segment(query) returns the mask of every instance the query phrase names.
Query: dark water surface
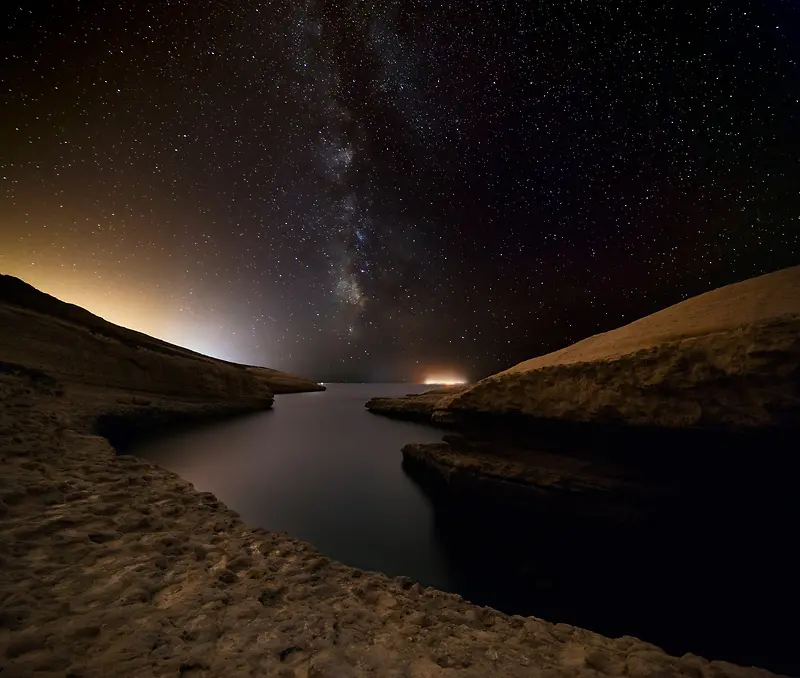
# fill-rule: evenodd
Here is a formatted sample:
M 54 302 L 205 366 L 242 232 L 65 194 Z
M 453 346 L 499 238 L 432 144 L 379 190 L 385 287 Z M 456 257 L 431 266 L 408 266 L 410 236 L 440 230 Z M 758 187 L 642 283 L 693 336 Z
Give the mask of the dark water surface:
M 316 546 L 324 555 L 362 569 L 409 576 L 426 585 L 447 588 L 450 580 L 442 550 L 435 540 L 432 509 L 420 488 L 401 470 L 401 447 L 410 442 L 434 442 L 440 440 L 443 432 L 418 424 L 395 421 L 368 413 L 363 404 L 373 396 L 397 396 L 429 390 L 430 386 L 402 384 L 328 384 L 326 392 L 279 395 L 272 410 L 198 428 L 144 443 L 131 451 L 182 476 L 202 491 L 210 491 L 241 515 L 246 524 L 289 533 Z
M 251 525 L 288 533 L 314 544 L 324 555 L 361 569 L 407 576 L 420 583 L 461 594 L 468 600 L 509 612 L 578 625 L 610 636 L 635 635 L 679 656 L 688 653 L 800 675 L 796 646 L 799 556 L 795 547 L 798 515 L 793 475 L 772 471 L 763 449 L 744 449 L 745 471 L 734 479 L 721 477 L 733 458 L 725 446 L 722 465 L 697 463 L 715 446 L 706 441 L 695 450 L 682 448 L 685 460 L 674 465 L 697 479 L 695 495 L 665 522 L 636 527 L 603 526 L 585 519 L 558 515 L 545 507 L 515 507 L 472 493 L 456 497 L 453 490 L 408 475 L 402 464 L 401 448 L 407 443 L 440 441 L 443 431 L 413 423 L 396 421 L 367 413 L 363 404 L 373 396 L 395 396 L 427 390 L 426 386 L 401 384 L 331 384 L 326 392 L 278 396 L 273 410 L 141 442 L 130 451 L 181 475 L 202 491 L 211 491 Z M 750 467 L 763 478 L 750 478 Z

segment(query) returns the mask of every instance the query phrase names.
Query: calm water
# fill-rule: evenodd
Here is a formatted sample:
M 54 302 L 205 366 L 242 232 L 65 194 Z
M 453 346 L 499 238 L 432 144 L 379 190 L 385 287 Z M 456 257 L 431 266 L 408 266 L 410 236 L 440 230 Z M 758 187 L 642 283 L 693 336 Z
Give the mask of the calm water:
M 601 527 L 539 507 L 511 507 L 483 496 L 454 497 L 452 491 L 413 481 L 402 467 L 401 447 L 410 442 L 438 442 L 443 432 L 418 424 L 395 421 L 368 413 L 363 404 L 373 396 L 396 396 L 426 390 L 422 385 L 333 384 L 327 392 L 278 396 L 273 410 L 139 443 L 131 451 L 189 479 L 199 490 L 212 492 L 251 525 L 288 533 L 314 544 L 324 555 L 359 568 L 409 577 L 423 584 L 459 593 L 469 600 L 510 612 L 575 624 L 610 636 L 635 635 L 678 655 L 688 652 L 800 675 L 800 662 L 793 651 L 800 559 L 787 535 L 795 533 L 798 502 L 783 500 L 795 496 L 793 476 L 770 473 L 763 444 L 756 452 L 745 448 L 746 469 L 763 469 L 760 484 L 747 473 L 741 486 L 719 477 L 718 467 L 707 468 L 694 503 L 663 523 L 640 528 Z M 688 477 L 699 476 L 697 461 L 709 453 L 707 442 L 689 453 L 685 461 Z M 714 487 L 729 488 L 723 497 L 714 492 Z
M 273 410 L 161 438 L 136 447 L 133 452 L 183 476 L 202 491 L 210 491 L 241 515 L 247 524 L 287 532 L 311 543 L 328 556 L 362 569 L 409 576 L 429 586 L 447 587 L 450 579 L 445 558 L 435 538 L 432 509 L 419 487 L 401 470 L 401 448 L 409 442 L 434 442 L 441 439 L 441 431 L 418 424 L 390 420 L 367 412 L 363 404 L 373 396 L 396 396 L 429 390 L 431 386 L 400 384 L 330 384 L 327 392 L 278 395 Z

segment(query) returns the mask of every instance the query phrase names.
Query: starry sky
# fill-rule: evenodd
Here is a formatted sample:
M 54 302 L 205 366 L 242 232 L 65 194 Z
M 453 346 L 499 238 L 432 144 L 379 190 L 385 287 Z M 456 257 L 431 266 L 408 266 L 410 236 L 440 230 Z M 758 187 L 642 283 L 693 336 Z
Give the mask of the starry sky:
M 712 288 L 800 262 L 800 69 L 800 4 L 793 0 L 654 2 L 623 0 L 396 2 L 300 0 L 296 2 L 75 0 L 4 5 L 0 59 L 0 269 L 119 323 L 219 357 L 291 370 L 322 380 L 413 381 L 441 371 L 475 379 Z

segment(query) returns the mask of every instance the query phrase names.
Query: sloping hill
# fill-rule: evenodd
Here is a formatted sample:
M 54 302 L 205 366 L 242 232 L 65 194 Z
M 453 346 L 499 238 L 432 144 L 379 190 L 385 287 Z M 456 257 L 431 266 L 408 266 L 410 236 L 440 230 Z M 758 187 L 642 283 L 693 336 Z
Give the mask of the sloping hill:
M 797 426 L 800 415 L 800 267 L 793 267 L 707 292 L 614 330 L 585 339 L 563 349 L 529 360 L 481 381 L 462 393 L 441 399 L 435 418 L 444 421 L 458 413 L 512 413 L 538 418 L 590 422 L 669 426 Z
M 209 357 L 109 322 L 78 306 L 61 301 L 14 277 L 0 274 L 0 362 L 41 371 L 61 381 L 194 398 L 250 398 L 271 400 L 272 394 L 323 389 L 316 382 L 266 368 L 251 367 Z

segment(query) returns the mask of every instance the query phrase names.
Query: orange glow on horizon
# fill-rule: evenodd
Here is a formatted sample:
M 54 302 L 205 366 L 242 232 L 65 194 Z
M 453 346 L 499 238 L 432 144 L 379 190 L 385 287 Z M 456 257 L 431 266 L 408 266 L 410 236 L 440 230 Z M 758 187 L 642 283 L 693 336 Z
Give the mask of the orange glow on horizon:
M 446 386 L 466 384 L 467 382 L 465 379 L 451 375 L 434 375 L 425 379 L 424 384 L 427 385 L 435 385 Z
M 169 314 L 164 304 L 157 307 L 145 299 L 145 294 L 141 290 L 124 289 L 124 285 L 119 284 L 111 286 L 98 279 L 85 278 L 62 270 L 41 266 L 36 268 L 10 267 L 2 273 L 16 276 L 41 291 L 67 303 L 77 305 L 106 320 L 126 328 L 145 333 L 161 339 L 169 322 Z
M 181 303 L 170 299 L 167 293 L 159 294 L 144 286 L 136 287 L 125 285 L 122 280 L 112 280 L 109 284 L 96 277 L 82 276 L 76 272 L 53 267 L 37 266 L 8 266 L 2 273 L 16 276 L 43 292 L 51 295 L 62 301 L 79 306 L 109 322 L 206 355 L 236 362 L 251 362 L 236 354 L 235 329 L 222 318 L 209 313 L 201 314 L 182 313 Z

